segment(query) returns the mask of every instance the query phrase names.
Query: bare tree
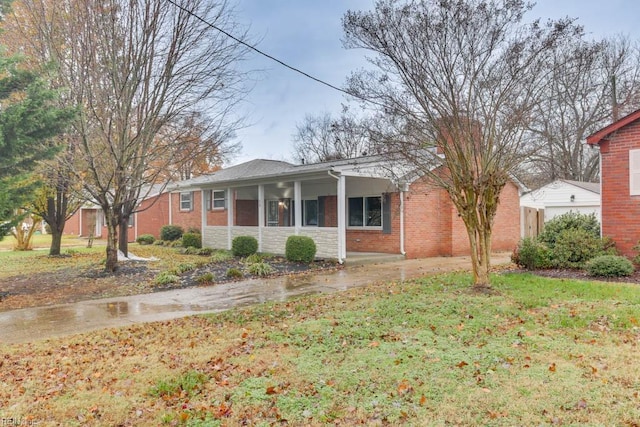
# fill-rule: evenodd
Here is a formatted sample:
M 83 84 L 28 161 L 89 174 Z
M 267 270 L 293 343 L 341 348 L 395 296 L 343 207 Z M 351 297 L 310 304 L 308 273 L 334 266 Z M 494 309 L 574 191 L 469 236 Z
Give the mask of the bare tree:
M 336 118 L 332 117 L 330 113 L 326 112 L 316 116 L 307 114 L 302 123 L 297 125 L 296 132 L 293 137 L 294 141 L 294 158 L 310 163 L 319 162 L 335 159 L 344 159 L 357 157 L 368 154 L 372 154 L 375 149 L 369 137 L 367 119 L 358 117 L 344 105 L 341 114 Z
M 584 143 L 587 136 L 624 114 L 630 112 L 637 107 L 640 83 L 640 60 L 637 47 L 633 46 L 629 40 L 622 38 L 600 41 L 586 41 L 581 38 L 567 39 L 549 54 L 556 65 L 547 76 L 548 83 L 540 104 L 536 107 L 530 127 L 533 144 L 541 145 L 524 168 L 541 186 L 556 179 L 568 179 L 580 181 L 596 181 L 599 171 L 599 153 Z
M 385 139 L 387 153 L 409 162 L 421 174 L 430 178 L 434 184 L 446 190 L 465 225 L 470 243 L 474 286 L 490 287 L 489 275 L 492 227 L 502 189 L 510 179 L 510 174 L 527 155 L 524 135 L 543 91 L 550 65 L 547 57 L 558 41 L 581 32 L 569 21 L 523 24 L 523 16 L 533 7 L 521 0 L 418 0 L 412 1 L 380 0 L 371 12 L 348 12 L 343 19 L 345 47 L 366 49 L 374 55 L 368 59 L 375 69 L 353 74 L 348 83 L 352 92 L 381 106 L 381 113 L 388 118 Z
M 245 52 L 244 48 L 215 29 L 238 30 L 226 1 L 186 0 L 67 0 L 53 4 L 46 0 L 23 0 L 27 15 L 40 37 L 32 41 L 38 44 L 43 57 L 50 58 L 58 65 L 64 86 L 69 88 L 69 102 L 81 107 L 81 113 L 75 124 L 75 131 L 79 140 L 80 166 L 76 169 L 76 177 L 84 183 L 85 191 L 103 210 L 107 228 L 106 271 L 116 270 L 118 247 L 127 253 L 127 222 L 162 174 L 176 159 L 167 153 L 167 141 L 159 143 L 158 135 L 173 125 L 195 114 L 201 114 L 218 128 L 232 128 L 238 124 L 231 116 L 231 109 L 243 94 L 242 76 L 234 67 Z M 219 145 L 220 154 L 225 150 L 224 145 Z

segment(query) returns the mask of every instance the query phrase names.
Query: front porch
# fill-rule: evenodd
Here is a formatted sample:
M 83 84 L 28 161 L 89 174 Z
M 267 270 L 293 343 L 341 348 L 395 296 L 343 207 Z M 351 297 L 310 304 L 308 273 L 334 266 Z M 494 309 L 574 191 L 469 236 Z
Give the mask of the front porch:
M 203 244 L 213 248 L 230 249 L 234 238 L 241 236 L 253 236 L 258 242 L 260 252 L 283 254 L 289 236 L 297 235 L 311 237 L 317 245 L 317 257 L 336 259 L 341 262 L 351 258 L 356 259 L 355 253 L 378 251 L 397 255 L 402 253 L 402 244 L 399 229 L 401 210 L 399 205 L 392 209 L 392 200 L 398 202 L 401 198 L 390 196 L 398 189 L 389 179 L 369 177 L 339 175 L 330 173 L 314 177 L 249 185 L 208 188 L 202 191 L 202 228 Z

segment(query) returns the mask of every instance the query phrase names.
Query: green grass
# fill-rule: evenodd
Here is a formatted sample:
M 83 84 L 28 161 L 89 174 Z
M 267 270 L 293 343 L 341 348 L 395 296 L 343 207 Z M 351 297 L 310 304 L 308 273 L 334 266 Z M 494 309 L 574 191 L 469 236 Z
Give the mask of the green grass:
M 72 422 L 80 409 L 100 407 L 100 425 L 136 424 L 233 425 L 267 425 L 287 422 L 291 425 L 474 425 L 501 426 L 524 425 L 633 425 L 640 417 L 640 363 L 636 354 L 640 338 L 640 289 L 637 285 L 548 279 L 526 274 L 509 274 L 493 277 L 495 294 L 480 294 L 471 290 L 467 274 L 448 274 L 410 282 L 377 285 L 333 295 L 305 297 L 287 302 L 266 304 L 216 314 L 92 333 L 60 340 L 3 348 L 0 380 L 0 416 L 31 414 L 36 419 L 62 423 Z M 64 394 L 55 392 L 60 376 L 65 378 Z

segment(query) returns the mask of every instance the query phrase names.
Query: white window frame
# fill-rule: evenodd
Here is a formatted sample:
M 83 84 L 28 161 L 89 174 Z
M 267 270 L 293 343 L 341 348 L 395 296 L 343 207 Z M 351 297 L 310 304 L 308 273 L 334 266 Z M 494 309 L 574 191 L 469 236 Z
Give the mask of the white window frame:
M 629 187 L 630 195 L 640 195 L 640 149 L 636 149 L 632 150 L 629 150 Z
M 224 190 L 211 190 L 211 210 L 224 210 L 226 207 L 226 191 Z M 216 202 L 220 203 L 218 202 L 222 201 L 221 206 L 216 206 Z M 221 197 L 219 197 L 220 195 L 221 193 Z
M 383 207 L 384 199 L 382 195 L 366 195 L 362 196 L 347 196 L 347 229 L 362 230 L 383 230 L 384 218 L 383 220 L 384 211 Z M 376 198 L 380 199 L 380 226 L 370 226 L 366 225 L 367 220 L 366 203 L 366 198 Z M 363 225 L 350 225 L 349 221 L 350 219 L 350 206 L 349 199 L 362 199 L 362 208 L 363 210 L 362 215 L 363 221 Z
M 179 203 L 180 211 L 184 212 L 193 210 L 193 193 L 191 192 L 180 192 Z M 184 196 L 188 196 L 188 201 L 187 199 L 186 201 Z M 188 207 L 185 207 L 185 204 L 188 204 Z

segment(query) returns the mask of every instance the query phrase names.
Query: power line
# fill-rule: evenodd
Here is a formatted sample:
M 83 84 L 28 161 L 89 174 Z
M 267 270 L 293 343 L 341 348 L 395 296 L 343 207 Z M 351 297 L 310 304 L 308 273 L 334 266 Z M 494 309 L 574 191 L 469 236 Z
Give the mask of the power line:
M 316 82 L 355 98 L 384 107 L 384 105 L 350 92 L 309 74 L 293 66 L 292 66 L 277 58 L 236 37 L 228 32 L 213 24 L 177 3 L 173 0 L 166 0 L 170 3 L 181 10 L 192 16 L 206 25 L 220 32 L 238 43 L 263 56 L 285 67 L 310 79 Z

